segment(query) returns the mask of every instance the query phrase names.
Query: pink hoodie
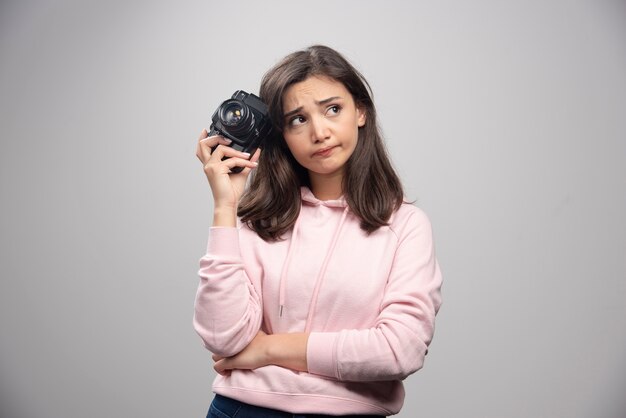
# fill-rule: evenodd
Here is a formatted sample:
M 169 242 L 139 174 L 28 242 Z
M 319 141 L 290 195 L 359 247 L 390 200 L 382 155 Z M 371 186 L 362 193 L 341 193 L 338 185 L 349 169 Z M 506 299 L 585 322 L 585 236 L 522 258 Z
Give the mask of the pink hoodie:
M 231 228 L 212 227 L 210 231 L 207 252 L 200 260 L 200 281 L 195 306 L 194 326 L 209 351 L 225 356 L 234 355 L 247 346 L 261 328 L 268 333 L 310 332 L 307 349 L 308 374 L 272 365 L 251 370 L 235 370 L 227 377 L 217 375 L 213 385 L 214 392 L 248 403 L 297 413 L 393 415 L 399 412 L 404 400 L 403 379 L 421 368 L 434 330 L 434 320 L 441 303 L 440 291 L 442 278 L 435 256 L 430 222 L 421 210 L 410 204 L 403 204 L 390 220 L 390 225 L 379 229 L 369 236 L 360 228 L 358 219 L 349 211 L 345 200 L 320 201 L 306 188 L 302 188 L 302 210 L 292 232 L 282 241 L 267 243 L 247 227 Z

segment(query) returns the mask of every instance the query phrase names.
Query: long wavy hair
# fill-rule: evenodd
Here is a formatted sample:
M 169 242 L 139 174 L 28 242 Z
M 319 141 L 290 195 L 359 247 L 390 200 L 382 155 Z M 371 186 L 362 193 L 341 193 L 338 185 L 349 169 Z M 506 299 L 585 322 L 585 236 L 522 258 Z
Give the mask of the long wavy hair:
M 260 88 L 260 97 L 268 106 L 274 128 L 273 133 L 265 141 L 258 167 L 252 173 L 249 185 L 239 203 L 238 211 L 241 221 L 245 223 L 266 241 L 277 241 L 292 228 L 299 214 L 301 206 L 301 186 L 310 187 L 308 171 L 297 162 L 288 148 L 283 136 L 284 123 L 283 108 L 283 96 L 288 87 L 312 76 L 323 76 L 342 83 L 351 94 L 357 106 L 365 110 L 366 120 L 364 126 L 359 128 L 356 148 L 346 164 L 342 187 L 344 196 L 352 213 L 360 219 L 360 227 L 368 234 L 387 224 L 391 214 L 402 205 L 404 193 L 400 180 L 393 168 L 384 145 L 378 124 L 370 86 L 363 76 L 338 52 L 326 46 L 315 45 L 303 50 L 292 53 L 279 62 L 264 75 Z

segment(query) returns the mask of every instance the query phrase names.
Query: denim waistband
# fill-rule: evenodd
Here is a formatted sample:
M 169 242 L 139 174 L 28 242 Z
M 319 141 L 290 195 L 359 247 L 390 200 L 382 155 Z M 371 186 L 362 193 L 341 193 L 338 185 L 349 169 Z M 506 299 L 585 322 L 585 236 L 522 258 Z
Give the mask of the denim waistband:
M 315 414 L 294 414 L 274 409 L 251 405 L 237 400 L 216 394 L 208 413 L 207 418 L 310 418 L 337 417 L 337 415 Z M 385 418 L 384 416 L 378 415 L 341 415 L 342 417 L 363 418 Z

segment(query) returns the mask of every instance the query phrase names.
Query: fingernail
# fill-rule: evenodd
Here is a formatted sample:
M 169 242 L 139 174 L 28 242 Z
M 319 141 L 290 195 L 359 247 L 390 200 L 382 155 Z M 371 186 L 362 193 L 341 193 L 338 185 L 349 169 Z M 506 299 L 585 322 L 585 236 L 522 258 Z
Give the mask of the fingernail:
M 226 142 L 228 144 L 232 143 L 232 140 L 228 138 L 224 138 L 224 139 Z
M 246 152 L 242 152 L 243 155 L 247 157 L 245 158 L 249 158 L 251 154 Z

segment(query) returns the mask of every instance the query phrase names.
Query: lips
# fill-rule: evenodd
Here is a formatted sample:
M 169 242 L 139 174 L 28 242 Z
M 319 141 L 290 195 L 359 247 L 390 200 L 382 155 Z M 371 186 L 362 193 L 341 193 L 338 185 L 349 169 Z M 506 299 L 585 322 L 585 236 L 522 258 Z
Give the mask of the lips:
M 327 147 L 317 151 L 312 155 L 315 157 L 326 157 L 330 155 L 336 146 L 330 146 L 332 147 Z

